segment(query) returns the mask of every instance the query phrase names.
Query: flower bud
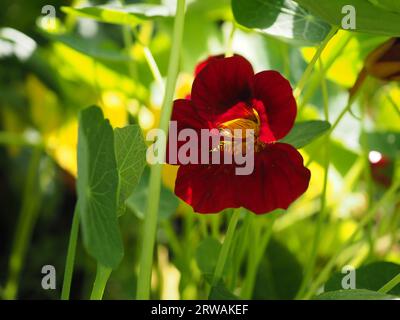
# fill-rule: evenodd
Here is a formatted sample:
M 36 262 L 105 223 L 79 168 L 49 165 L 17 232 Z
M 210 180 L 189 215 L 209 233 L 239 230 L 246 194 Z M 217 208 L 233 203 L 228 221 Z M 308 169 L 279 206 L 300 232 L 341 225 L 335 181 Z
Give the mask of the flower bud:
M 386 42 L 370 53 L 366 60 L 365 68 L 368 74 L 373 77 L 383 80 L 390 81 L 400 81 L 400 38 L 392 38 Z

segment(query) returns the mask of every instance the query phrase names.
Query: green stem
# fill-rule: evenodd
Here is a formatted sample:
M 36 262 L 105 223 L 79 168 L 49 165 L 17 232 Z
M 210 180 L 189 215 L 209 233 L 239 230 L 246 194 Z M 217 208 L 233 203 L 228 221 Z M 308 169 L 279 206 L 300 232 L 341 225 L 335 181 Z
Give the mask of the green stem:
M 253 247 L 255 243 L 259 244 L 261 230 L 262 226 L 258 220 L 255 224 L 255 217 L 252 217 L 251 226 L 251 232 L 249 235 L 249 249 L 247 253 L 247 261 L 246 274 L 241 292 L 241 297 L 244 299 L 251 299 L 253 288 L 253 279 L 255 278 L 256 272 L 257 259 L 257 255 Z
M 321 195 L 321 203 L 320 210 L 319 214 L 317 218 L 317 223 L 314 236 L 310 257 L 307 264 L 305 274 L 302 281 L 297 297 L 301 297 L 306 289 L 313 275 L 315 268 L 322 230 L 324 219 L 326 215 L 327 187 L 329 171 L 329 147 L 330 141 L 328 136 L 325 140 L 326 146 L 326 151 L 324 159 L 324 168 L 323 189 Z
M 392 279 L 387 283 L 380 289 L 379 288 L 378 292 L 383 293 L 387 293 L 397 286 L 399 283 L 400 285 L 400 273 L 399 273 Z
M 234 36 L 236 29 L 235 23 L 233 21 L 232 25 L 231 32 L 230 30 L 229 36 L 227 40 L 227 43 L 225 53 L 225 57 L 229 57 L 233 56 L 234 52 L 233 51 L 233 42 Z
M 162 94 L 164 94 L 165 90 L 164 82 L 161 73 L 155 60 L 150 50 L 147 46 L 143 46 L 143 49 L 144 55 L 149 67 L 152 74 L 160 89 L 162 90 Z
M 324 140 L 326 145 L 325 151 L 324 164 L 324 168 L 323 189 L 321 195 L 321 200 L 320 210 L 319 214 L 317 218 L 317 223 L 314 236 L 310 257 L 308 260 L 308 263 L 305 269 L 305 276 L 304 276 L 299 290 L 297 296 L 303 295 L 305 290 L 311 279 L 314 272 L 318 251 L 322 230 L 323 222 L 326 214 L 327 188 L 329 172 L 329 163 L 330 157 L 329 153 L 330 143 L 330 139 L 327 135 Z M 328 93 L 325 79 L 321 77 L 321 85 L 323 93 L 324 108 L 324 112 L 325 120 L 329 122 L 329 104 Z M 321 72 L 324 72 L 324 67 L 322 62 L 320 59 L 320 68 Z
M 322 54 L 327 45 L 332 38 L 336 33 L 338 29 L 339 28 L 333 27 L 327 36 L 321 44 L 310 62 L 298 83 L 296 88 L 294 92 L 295 97 L 299 97 L 311 75 L 314 67 L 316 63 Z
M 90 298 L 90 300 L 102 300 L 102 299 L 107 282 L 111 274 L 112 270 L 111 268 L 108 268 L 98 263 L 97 268 L 96 277 L 94 283 L 92 291 Z
M 77 242 L 79 230 L 79 218 L 78 203 L 77 203 L 74 211 L 71 229 L 66 260 L 64 275 L 62 290 L 61 296 L 61 300 L 68 300 L 70 296 L 70 291 L 73 273 L 76 252 Z
M 241 213 L 241 209 L 235 209 L 232 217 L 229 223 L 228 229 L 223 243 L 221 248 L 215 269 L 212 282 L 212 287 L 216 286 L 222 277 L 227 258 L 230 250 L 236 227 Z
M 131 26 L 127 25 L 123 25 L 122 28 L 122 32 L 124 44 L 125 53 L 127 54 L 129 60 L 128 62 L 128 66 L 129 72 L 131 76 L 134 80 L 138 78 L 138 74 L 136 66 L 132 58 L 131 50 L 133 45 L 133 41 L 131 33 Z M 125 7 L 125 0 L 119 0 L 121 7 Z
M 325 134 L 326 137 L 330 137 L 334 131 L 340 123 L 344 117 L 351 108 L 355 100 L 356 96 L 355 94 L 348 99 L 348 103 L 339 115 L 331 127 Z M 311 153 L 309 158 L 305 166 L 308 167 L 314 161 L 315 157 L 315 152 L 319 151 L 320 149 L 321 148 L 317 148 L 315 149 L 318 150 L 313 153 Z
M 260 240 L 260 236 L 262 229 L 262 224 L 258 220 L 255 226 L 255 230 L 250 234 L 250 236 L 254 235 L 254 241 L 250 241 L 249 253 L 248 260 L 248 267 L 245 282 L 242 291 L 241 295 L 243 299 L 251 299 L 253 293 L 258 269 L 262 258 L 266 250 L 273 233 L 273 226 L 276 219 L 275 215 L 271 217 L 272 220 L 268 222 L 267 226 L 267 230 L 263 232 L 263 236 Z M 257 250 L 253 250 L 254 243 L 259 244 Z
M 326 280 L 335 264 L 340 254 L 349 246 L 353 243 L 356 237 L 359 233 L 375 216 L 376 211 L 385 203 L 389 201 L 396 193 L 400 185 L 400 180 L 394 183 L 385 193 L 378 202 L 376 202 L 374 206 L 370 208 L 362 220 L 358 224 L 356 230 L 352 234 L 348 240 L 344 242 L 336 252 L 329 260 L 325 266 L 321 271 L 316 279 L 311 286 L 307 293 L 304 297 L 306 299 L 310 298 L 322 284 Z
M 168 241 L 173 253 L 177 256 L 180 257 L 182 256 L 182 251 L 180 243 L 175 231 L 172 225 L 170 220 L 165 220 L 163 223 L 163 227 L 167 237 Z
M 236 285 L 238 276 L 245 256 L 246 249 L 248 245 L 249 239 L 249 234 L 251 231 L 251 221 L 253 217 L 251 214 L 246 214 L 244 221 L 242 225 L 241 232 L 237 233 L 237 236 L 234 259 L 232 270 L 231 282 L 230 287 L 233 290 Z
M 351 33 L 348 33 L 334 51 L 332 49 L 332 53 L 324 64 L 324 70 L 322 70 L 311 79 L 308 88 L 304 94 L 300 105 L 298 107 L 300 113 L 307 104 L 317 90 L 320 83 L 321 79 L 325 78 L 327 73 L 334 64 L 336 60 L 343 52 L 349 43 L 352 38 Z
M 161 181 L 161 177 L 162 163 L 152 165 L 151 169 L 149 189 L 149 194 L 147 212 L 144 223 L 143 240 L 138 279 L 137 294 L 137 299 L 149 299 L 150 295 L 151 276 L 154 248 L 156 233 L 160 195 Z M 164 132 L 168 132 L 169 122 L 172 110 L 173 99 L 179 67 L 179 63 L 180 51 L 183 34 L 185 11 L 185 0 L 178 0 L 172 42 L 167 79 L 166 89 L 162 109 L 160 124 L 160 129 Z M 163 158 L 165 158 L 166 146 L 162 145 L 159 149 Z
M 400 108 L 394 100 L 390 93 L 389 93 L 387 97 L 389 101 L 400 118 Z
M 12 300 L 16 298 L 18 290 L 18 283 L 20 275 L 32 234 L 39 213 L 41 198 L 40 191 L 38 194 L 38 188 L 37 184 L 38 180 L 38 173 L 41 156 L 41 149 L 37 147 L 32 150 L 32 154 L 27 174 L 27 178 L 22 202 L 22 206 L 18 220 L 17 226 L 8 267 L 8 279 L 3 293 L 3 297 L 8 300 Z

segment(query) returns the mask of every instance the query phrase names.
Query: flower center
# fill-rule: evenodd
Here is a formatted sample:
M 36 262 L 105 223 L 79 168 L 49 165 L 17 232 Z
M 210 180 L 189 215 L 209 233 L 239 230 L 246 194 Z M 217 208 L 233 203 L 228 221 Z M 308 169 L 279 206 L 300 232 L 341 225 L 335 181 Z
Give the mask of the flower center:
M 238 118 L 226 121 L 222 123 L 218 126 L 219 131 L 224 140 L 221 141 L 220 145 L 220 149 L 226 151 L 230 152 L 235 154 L 240 152 L 245 153 L 250 150 L 250 148 L 254 146 L 254 151 L 258 152 L 259 151 L 264 148 L 265 144 L 258 139 L 260 133 L 261 123 L 259 115 L 257 111 L 253 108 L 252 108 L 248 118 Z

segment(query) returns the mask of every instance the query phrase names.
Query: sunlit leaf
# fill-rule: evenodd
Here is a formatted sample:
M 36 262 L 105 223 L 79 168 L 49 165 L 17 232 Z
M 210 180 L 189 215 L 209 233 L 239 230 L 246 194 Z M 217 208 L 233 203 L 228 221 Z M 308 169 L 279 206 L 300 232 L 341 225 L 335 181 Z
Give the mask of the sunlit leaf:
M 147 4 L 133 4 L 131 5 L 127 5 L 123 7 L 114 5 L 105 5 L 79 8 L 67 7 L 62 7 L 63 11 L 69 14 L 84 18 L 90 18 L 101 22 L 108 23 L 134 26 L 145 20 L 156 18 L 173 16 L 174 14 L 170 7 L 161 5 Z
M 330 129 L 330 124 L 326 121 L 320 121 L 317 120 L 313 121 L 308 121 L 296 123 L 292 130 L 291 130 L 287 136 L 283 138 L 280 142 L 289 144 L 293 145 L 297 149 L 301 148 L 309 144 L 313 141 L 319 137 L 328 130 Z
M 129 62 L 129 57 L 119 48 L 108 48 L 102 47 L 96 44 L 92 41 L 87 40 L 71 34 L 45 34 L 49 39 L 53 41 L 57 41 L 66 45 L 71 48 L 84 54 L 95 58 L 105 60 L 112 61 Z
M 320 19 L 315 17 L 292 0 L 232 0 L 232 8 L 236 21 L 240 24 L 248 28 L 254 29 L 266 34 L 301 44 L 317 44 L 323 41 L 331 29 L 330 25 Z
M 349 88 L 353 86 L 365 62 L 365 57 L 377 47 L 386 41 L 388 38 L 384 36 L 373 35 L 369 34 L 357 34 L 359 33 L 350 34 L 345 31 L 339 31 L 329 42 L 322 54 L 321 57 L 324 67 L 329 67 L 327 74 L 327 78 L 339 84 Z M 307 62 L 309 63 L 315 54 L 317 49 L 313 47 L 309 47 L 301 50 Z M 337 57 L 338 49 L 344 46 L 344 48 Z M 319 71 L 319 64 L 316 64 L 315 68 Z M 336 56 L 334 60 L 331 59 Z
M 132 125 L 122 128 L 115 128 L 114 133 L 115 137 L 114 141 L 115 145 L 115 153 L 119 178 L 118 197 L 118 203 L 117 214 L 119 216 L 125 213 L 126 205 L 126 201 L 138 184 L 146 162 L 145 151 L 146 153 L 146 147 L 140 127 L 137 125 Z
M 384 9 L 400 13 L 400 2 L 397 0 L 368 0 L 375 5 L 379 6 Z
M 317 1 L 313 0 L 295 0 L 300 4 L 309 10 L 314 14 L 320 17 L 333 25 L 340 27 L 342 26 L 342 21 L 345 16 L 342 12 L 342 8 L 348 5 L 352 5 L 356 11 L 356 29 L 351 31 L 363 32 L 373 34 L 378 34 L 392 36 L 399 36 L 400 34 L 399 22 L 400 18 L 400 14 L 383 9 L 365 0 L 353 0 L 350 2 L 347 0 L 321 0 Z
M 120 231 L 117 219 L 117 198 L 118 176 L 117 167 L 114 152 L 114 139 L 113 130 L 109 122 L 103 118 L 102 110 L 97 107 L 91 107 L 82 111 L 79 116 L 78 153 L 78 178 L 77 183 L 78 203 L 81 220 L 84 244 L 88 252 L 101 264 L 108 267 L 115 268 L 121 260 L 123 255 L 123 249 Z

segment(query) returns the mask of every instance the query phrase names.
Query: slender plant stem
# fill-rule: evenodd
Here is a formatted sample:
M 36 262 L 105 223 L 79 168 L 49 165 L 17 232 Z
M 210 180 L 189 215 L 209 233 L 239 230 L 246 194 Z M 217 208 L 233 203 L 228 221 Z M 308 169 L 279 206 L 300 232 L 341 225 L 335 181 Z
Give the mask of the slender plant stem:
M 390 93 L 389 93 L 387 97 L 389 101 L 400 118 L 400 108 L 396 102 L 395 102 L 393 97 L 392 97 Z
M 244 285 L 241 294 L 242 298 L 247 299 L 251 299 L 253 292 L 257 274 L 260 264 L 262 258 L 266 250 L 273 233 L 273 227 L 277 216 L 271 216 L 272 220 L 268 222 L 266 232 L 264 229 L 263 235 L 260 240 L 260 236 L 262 231 L 262 224 L 258 221 L 255 226 L 254 235 L 254 241 L 249 242 L 252 247 L 254 243 L 259 244 L 257 250 L 253 250 L 253 247 L 249 248 L 248 264 L 248 268 Z
M 175 255 L 181 257 L 182 253 L 182 249 L 178 238 L 170 220 L 165 220 L 162 224 L 168 240 L 168 242 L 172 250 Z
M 325 134 L 326 137 L 330 137 L 334 131 L 340 123 L 344 117 L 351 108 L 356 98 L 356 95 L 352 95 L 348 100 L 347 104 L 343 110 L 341 112 L 331 127 Z M 306 164 L 306 168 L 307 167 L 315 160 L 315 152 L 311 154 Z M 315 149 L 317 150 L 321 149 L 319 148 Z
M 3 297 L 8 300 L 12 300 L 17 297 L 19 277 L 25 260 L 26 251 L 29 245 L 32 234 L 39 212 L 41 200 L 41 196 L 37 186 L 39 166 L 42 152 L 41 148 L 35 147 L 33 149 L 28 169 L 26 182 L 23 196 L 22 205 L 18 220 L 10 257 L 8 269 L 8 279 L 3 293 Z
M 326 280 L 335 264 L 336 261 L 340 254 L 349 246 L 353 243 L 356 237 L 359 233 L 375 216 L 376 212 L 381 206 L 392 198 L 396 193 L 400 186 L 400 180 L 394 183 L 385 193 L 378 202 L 376 202 L 374 206 L 370 208 L 362 220 L 358 224 L 356 230 L 352 234 L 348 240 L 344 242 L 336 252 L 329 260 L 325 266 L 321 271 L 316 279 L 312 284 L 307 292 L 304 297 L 306 299 L 310 298 L 322 284 Z
M 149 299 L 150 295 L 151 275 L 154 247 L 155 242 L 157 225 L 161 183 L 161 176 L 162 164 L 154 164 L 151 168 L 148 203 L 147 206 L 147 213 L 145 217 L 143 235 L 142 249 L 140 261 L 137 294 L 137 299 Z M 167 79 L 166 89 L 161 113 L 160 128 L 163 132 L 168 132 L 169 122 L 172 110 L 172 105 L 173 99 L 179 67 L 179 63 L 180 51 L 183 34 L 185 11 L 185 0 L 178 0 L 172 42 Z M 166 151 L 166 146 L 163 145 L 158 149 L 164 159 Z
M 234 36 L 236 29 L 235 23 L 233 21 L 232 26 L 232 27 L 227 40 L 226 48 L 225 53 L 225 57 L 229 57 L 233 56 L 234 52 L 233 51 L 233 42 Z
M 323 189 L 321 195 L 321 204 L 319 213 L 317 218 L 317 222 L 314 237 L 311 252 L 307 265 L 305 269 L 305 273 L 297 296 L 299 297 L 303 295 L 313 275 L 317 258 L 318 250 L 320 242 L 322 231 L 323 224 L 326 213 L 327 188 L 329 171 L 329 147 L 330 141 L 329 137 L 325 137 L 326 148 L 324 160 L 324 168 Z
M 129 60 L 128 63 L 129 72 L 131 76 L 134 80 L 138 78 L 138 74 L 136 66 L 132 58 L 131 50 L 133 45 L 133 41 L 131 33 L 131 26 L 127 25 L 123 25 L 122 28 L 122 32 L 125 49 L 125 53 L 127 54 Z M 119 0 L 121 7 L 125 7 L 125 0 Z
M 400 273 L 399 273 L 392 279 L 381 288 L 378 291 L 378 292 L 383 293 L 387 293 L 397 286 L 399 283 L 400 285 Z
M 257 217 L 252 217 L 250 229 L 252 230 L 249 236 L 249 247 L 247 253 L 247 261 L 246 274 L 241 292 L 241 297 L 244 299 L 251 299 L 252 292 L 253 286 L 253 280 L 256 274 L 257 257 L 257 253 L 255 251 L 253 247 L 255 243 L 259 243 L 260 239 L 260 235 L 262 226 L 258 220 L 256 223 L 255 218 Z
M 92 291 L 90 298 L 90 300 L 102 300 L 102 299 L 107 282 L 111 274 L 112 270 L 111 268 L 108 268 L 100 264 L 97 265 L 97 270 L 95 279 Z
M 162 91 L 163 96 L 164 95 L 165 89 L 165 87 L 163 79 L 161 73 L 155 60 L 153 55 L 152 55 L 151 51 L 148 46 L 143 46 L 143 50 L 145 58 L 147 62 L 151 72 L 155 80 Z
M 246 214 L 241 230 L 241 232 L 236 232 L 236 243 L 233 267 L 232 270 L 231 283 L 230 288 L 233 290 L 237 282 L 238 275 L 240 271 L 248 244 L 249 240 L 249 234 L 251 231 L 251 223 L 252 215 Z
M 326 136 L 324 140 L 325 144 L 324 169 L 323 185 L 323 189 L 321 195 L 320 206 L 320 210 L 317 218 L 317 222 L 310 256 L 307 265 L 305 269 L 305 273 L 297 296 L 303 295 L 312 277 L 314 272 L 322 230 L 323 222 L 326 215 L 327 188 L 328 182 L 329 170 L 330 154 L 330 137 Z M 325 120 L 329 122 L 329 104 L 328 93 L 325 79 L 322 76 L 321 81 L 321 85 L 323 93 L 324 108 L 324 112 Z M 322 62 L 320 58 L 320 69 L 322 74 L 324 71 L 324 67 Z
M 319 47 L 307 67 L 301 78 L 298 83 L 296 88 L 294 92 L 295 97 L 299 97 L 311 75 L 314 67 L 316 63 L 322 54 L 327 45 L 332 38 L 336 33 L 338 29 L 337 27 L 333 27 Z
M 338 57 L 342 54 L 344 50 L 350 42 L 352 38 L 351 33 L 350 32 L 344 39 L 333 52 L 324 64 L 324 70 L 316 75 L 310 80 L 310 84 L 307 89 L 302 98 L 301 104 L 299 106 L 299 112 L 301 112 L 307 104 L 314 94 L 318 87 L 322 78 L 324 78 Z
M 63 283 L 61 296 L 61 300 L 68 300 L 70 296 L 70 292 L 73 273 L 75 259 L 77 243 L 79 230 L 79 215 L 78 202 L 75 207 L 70 234 L 67 254 L 65 267 Z
M 215 269 L 212 282 L 212 287 L 216 286 L 222 277 L 227 258 L 230 250 L 236 227 L 241 213 L 241 209 L 235 209 L 232 217 L 229 223 L 228 229 L 223 243 L 221 248 Z

